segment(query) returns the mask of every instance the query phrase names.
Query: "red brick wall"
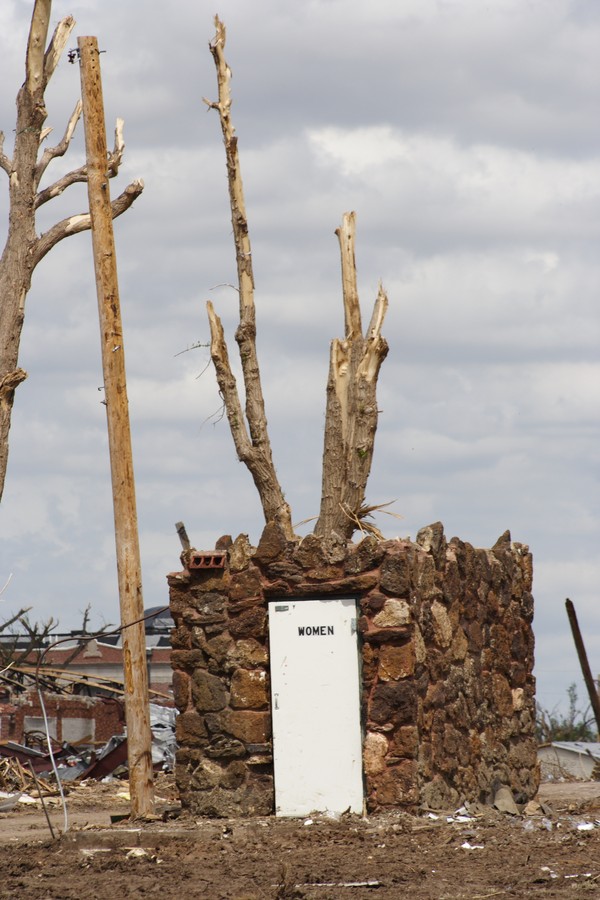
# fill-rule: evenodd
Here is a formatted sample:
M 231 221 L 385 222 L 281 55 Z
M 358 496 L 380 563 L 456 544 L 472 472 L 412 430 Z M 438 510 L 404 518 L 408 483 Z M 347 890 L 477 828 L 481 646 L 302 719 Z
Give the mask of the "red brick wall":
M 47 717 L 57 719 L 57 741 L 63 742 L 63 721 L 68 718 L 94 721 L 94 726 L 89 728 L 89 733 L 94 732 L 94 743 L 104 744 L 111 736 L 124 733 L 124 715 L 122 701 L 87 697 L 66 697 L 62 695 L 43 693 Z M 3 714 L 0 706 L 0 715 L 2 723 L 1 740 L 12 740 L 22 744 L 24 738 L 24 718 L 29 717 L 42 717 L 42 711 L 37 693 L 31 691 L 19 697 L 11 707 L 10 712 Z M 12 734 L 8 734 L 12 717 Z

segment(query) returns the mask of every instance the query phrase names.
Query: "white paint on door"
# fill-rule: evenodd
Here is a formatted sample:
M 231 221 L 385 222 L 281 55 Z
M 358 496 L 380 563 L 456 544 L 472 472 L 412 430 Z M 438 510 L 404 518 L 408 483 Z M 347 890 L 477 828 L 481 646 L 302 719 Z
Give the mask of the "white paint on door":
M 276 814 L 284 816 L 303 816 L 315 811 L 343 812 L 349 808 L 352 812 L 363 813 L 362 743 L 360 713 L 360 681 L 356 623 L 356 601 L 350 597 L 305 600 L 288 599 L 269 602 L 269 626 Z

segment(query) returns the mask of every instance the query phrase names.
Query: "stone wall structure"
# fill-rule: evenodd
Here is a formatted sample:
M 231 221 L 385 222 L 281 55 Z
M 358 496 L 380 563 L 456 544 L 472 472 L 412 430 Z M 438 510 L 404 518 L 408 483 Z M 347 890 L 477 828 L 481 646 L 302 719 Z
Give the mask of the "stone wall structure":
M 378 540 L 370 536 L 348 547 L 310 535 L 290 543 L 275 524 L 266 526 L 257 548 L 251 547 L 246 536 L 221 540 L 209 555 L 192 550 L 182 553 L 183 571 L 168 575 L 171 612 L 176 624 L 172 637 L 175 703 L 179 710 L 176 777 L 183 805 L 201 816 L 267 815 L 275 810 L 269 684 L 268 600 L 277 597 L 303 598 L 356 595 L 359 609 L 359 648 L 362 658 L 363 763 L 367 808 L 372 811 L 384 809 L 453 808 L 468 800 L 486 800 L 497 784 L 507 785 L 523 802 L 535 795 L 539 779 L 534 735 L 535 705 L 532 576 L 532 558 L 527 546 L 513 543 L 507 531 L 491 549 L 477 549 L 455 537 L 447 542 L 440 522 L 422 529 L 415 540 Z

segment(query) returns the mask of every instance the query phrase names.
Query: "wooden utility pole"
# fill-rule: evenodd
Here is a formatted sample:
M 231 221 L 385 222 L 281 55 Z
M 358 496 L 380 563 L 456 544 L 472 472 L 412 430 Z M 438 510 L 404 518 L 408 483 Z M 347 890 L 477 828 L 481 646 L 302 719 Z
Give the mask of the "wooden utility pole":
M 138 531 L 126 381 L 125 363 L 109 185 L 108 163 L 103 100 L 98 46 L 96 37 L 78 38 L 87 165 L 87 177 L 94 262 L 98 302 L 112 482 L 119 593 L 122 633 L 131 812 L 133 819 L 154 814 L 153 779 L 144 622 Z
M 579 627 L 576 613 L 573 602 L 567 598 L 565 602 L 567 612 L 582 672 L 590 701 L 596 722 L 596 730 L 600 735 L 600 696 L 596 687 L 589 664 L 582 636 Z

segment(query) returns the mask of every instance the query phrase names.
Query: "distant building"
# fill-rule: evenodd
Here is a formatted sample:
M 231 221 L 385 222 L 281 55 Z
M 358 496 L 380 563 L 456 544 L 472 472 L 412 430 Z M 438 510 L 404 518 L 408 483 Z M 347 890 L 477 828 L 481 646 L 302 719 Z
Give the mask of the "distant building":
M 93 742 L 104 741 L 113 734 L 122 732 L 124 721 L 123 707 L 124 681 L 122 640 L 120 634 L 108 634 L 86 639 L 82 632 L 73 631 L 65 634 L 53 634 L 44 639 L 16 664 L 0 675 L 0 741 L 22 742 L 42 728 L 42 714 L 34 681 L 26 671 L 36 665 L 40 655 L 44 652 L 40 682 L 49 718 L 51 735 L 60 742 L 72 742 L 89 739 Z M 156 612 L 156 616 L 146 621 L 146 660 L 151 702 L 173 707 L 170 633 L 174 621 L 159 606 L 145 612 Z M 16 660 L 30 646 L 30 638 L 25 635 L 2 635 L 0 639 L 0 648 L 4 649 L 4 657 L 9 647 Z
M 541 745 L 538 750 L 538 759 L 540 763 L 542 780 L 557 780 L 574 778 L 584 780 L 600 780 L 600 743 L 579 741 L 571 742 L 555 742 Z

